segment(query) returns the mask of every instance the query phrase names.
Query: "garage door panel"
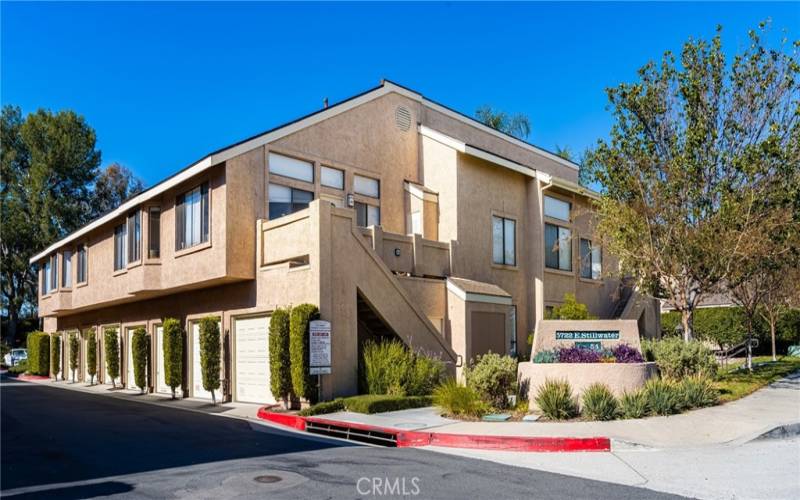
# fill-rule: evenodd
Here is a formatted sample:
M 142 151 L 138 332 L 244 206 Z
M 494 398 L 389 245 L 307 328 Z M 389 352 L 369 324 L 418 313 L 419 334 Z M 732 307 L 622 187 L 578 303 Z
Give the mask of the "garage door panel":
M 275 403 L 269 388 L 268 328 L 269 316 L 260 317 L 237 319 L 234 322 L 236 362 L 235 371 L 235 397 L 237 401 L 263 403 Z

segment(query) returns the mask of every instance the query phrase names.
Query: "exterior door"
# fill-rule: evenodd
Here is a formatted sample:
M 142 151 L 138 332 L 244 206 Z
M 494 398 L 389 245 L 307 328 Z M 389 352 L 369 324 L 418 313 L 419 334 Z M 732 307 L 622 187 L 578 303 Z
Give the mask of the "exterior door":
M 211 399 L 211 393 L 202 388 L 202 376 L 200 360 L 200 341 L 199 343 L 200 326 L 199 322 L 193 322 L 191 325 L 192 339 L 191 362 L 192 369 L 191 374 L 192 378 L 191 393 L 191 397 L 203 399 Z
M 155 329 L 155 336 L 154 340 L 156 344 L 156 363 L 155 367 L 156 373 L 156 387 L 155 389 L 157 393 L 171 394 L 171 390 L 165 381 L 164 361 L 163 338 L 163 327 L 159 324 Z
M 269 316 L 261 316 L 234 320 L 235 362 L 235 400 L 259 403 L 272 403 L 276 402 L 270 391 L 270 379 L 268 351 L 268 334 Z

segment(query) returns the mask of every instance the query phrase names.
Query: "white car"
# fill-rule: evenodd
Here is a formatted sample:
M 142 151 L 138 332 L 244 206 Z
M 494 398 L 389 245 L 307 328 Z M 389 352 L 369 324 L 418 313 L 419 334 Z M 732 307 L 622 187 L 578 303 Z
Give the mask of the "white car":
M 4 364 L 7 366 L 14 366 L 20 362 L 20 361 L 27 360 L 27 349 L 13 349 L 4 356 Z

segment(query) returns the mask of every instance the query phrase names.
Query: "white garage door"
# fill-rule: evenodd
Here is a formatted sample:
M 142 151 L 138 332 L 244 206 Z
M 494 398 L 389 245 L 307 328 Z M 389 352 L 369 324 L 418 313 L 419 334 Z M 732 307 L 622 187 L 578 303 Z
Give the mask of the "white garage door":
M 103 383 L 105 384 L 112 385 L 112 380 L 111 376 L 108 371 L 108 363 L 106 358 L 105 335 L 105 330 L 103 333 L 103 339 L 101 343 L 102 353 L 103 357 L 102 358 L 103 370 L 104 378 Z M 114 384 L 119 382 L 119 376 L 114 380 Z M 119 333 L 116 334 L 119 335 Z
M 202 375 L 200 359 L 200 344 L 199 340 L 200 326 L 199 322 L 191 323 L 192 339 L 192 392 L 191 397 L 211 400 L 211 393 L 202 388 Z
M 236 319 L 234 323 L 236 360 L 235 373 L 235 397 L 237 401 L 242 401 L 260 403 L 275 403 L 269 387 L 268 330 L 269 316 L 241 319 Z
M 160 325 L 155 328 L 156 333 L 155 337 L 156 347 L 156 379 L 157 383 L 156 387 L 156 391 L 160 393 L 171 394 L 171 390 L 165 381 L 164 362 L 163 339 L 163 329 Z
M 130 389 L 138 389 L 135 383 L 135 379 L 133 365 L 133 358 L 132 354 L 133 350 L 132 345 L 133 329 L 127 329 L 126 346 L 126 367 L 127 371 L 126 382 L 126 387 Z

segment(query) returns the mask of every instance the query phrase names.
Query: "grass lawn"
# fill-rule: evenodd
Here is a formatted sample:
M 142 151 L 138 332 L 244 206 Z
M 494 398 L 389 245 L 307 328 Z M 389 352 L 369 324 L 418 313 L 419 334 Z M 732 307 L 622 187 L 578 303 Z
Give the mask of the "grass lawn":
M 724 403 L 738 399 L 752 393 L 762 387 L 800 369 L 800 357 L 779 357 L 777 361 L 773 362 L 771 356 L 753 357 L 753 369 L 752 373 L 742 367 L 742 362 L 720 369 L 715 385 L 720 392 L 720 402 Z

